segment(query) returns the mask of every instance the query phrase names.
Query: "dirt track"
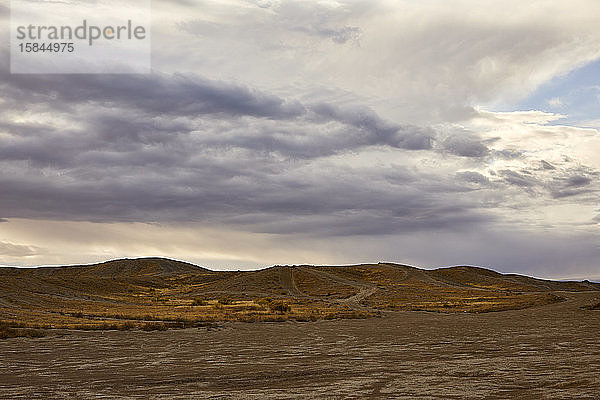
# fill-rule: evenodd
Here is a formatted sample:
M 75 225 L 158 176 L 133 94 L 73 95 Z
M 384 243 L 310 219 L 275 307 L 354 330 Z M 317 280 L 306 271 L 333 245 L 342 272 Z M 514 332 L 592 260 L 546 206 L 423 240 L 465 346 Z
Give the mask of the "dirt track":
M 292 269 L 288 267 L 280 269 L 280 281 L 284 290 L 286 290 L 288 294 L 294 297 L 304 297 L 305 295 L 299 291 L 296 285 Z
M 97 332 L 57 331 L 42 339 L 11 339 L 0 342 L 0 398 L 162 399 L 217 398 L 259 399 L 270 398 L 323 398 L 520 399 L 598 399 L 600 384 L 600 312 L 580 310 L 578 306 L 598 297 L 598 293 L 564 294 L 568 302 L 525 310 L 483 314 L 447 314 L 416 312 L 401 312 L 374 319 L 327 321 L 308 323 L 226 323 L 219 330 L 193 329 L 166 332 L 116 331 Z

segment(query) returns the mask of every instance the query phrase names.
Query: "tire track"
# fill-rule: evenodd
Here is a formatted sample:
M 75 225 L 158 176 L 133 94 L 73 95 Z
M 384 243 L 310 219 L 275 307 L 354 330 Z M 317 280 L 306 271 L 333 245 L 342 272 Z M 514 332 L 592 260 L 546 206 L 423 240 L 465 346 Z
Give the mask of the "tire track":
M 327 301 L 333 302 L 339 304 L 344 304 L 359 309 L 372 311 L 372 308 L 361 305 L 360 302 L 373 294 L 378 290 L 377 285 L 365 282 L 360 282 L 341 277 L 335 274 L 329 272 L 317 270 L 312 268 L 302 267 L 303 271 L 307 272 L 321 278 L 325 277 L 325 278 L 353 287 L 359 291 L 357 293 L 345 299 L 328 299 Z
M 300 291 L 297 287 L 293 275 L 293 269 L 289 267 L 280 267 L 279 271 L 280 281 L 283 288 L 285 290 L 289 293 L 288 294 L 294 297 L 308 297 Z

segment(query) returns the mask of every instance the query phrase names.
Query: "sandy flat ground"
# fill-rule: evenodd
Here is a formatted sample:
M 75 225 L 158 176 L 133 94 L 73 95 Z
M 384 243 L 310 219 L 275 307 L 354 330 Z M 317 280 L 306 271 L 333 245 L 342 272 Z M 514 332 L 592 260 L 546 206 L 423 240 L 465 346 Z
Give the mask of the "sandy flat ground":
M 92 332 L 74 331 L 51 331 L 48 337 L 37 339 L 18 338 L 0 341 L 0 398 L 5 399 L 185 399 L 194 398 L 227 399 L 388 398 L 427 399 L 600 399 L 600 312 L 581 310 L 580 306 L 598 298 L 597 293 L 560 293 L 569 300 L 562 303 L 524 310 L 481 314 L 448 314 L 421 312 L 399 312 L 365 320 L 341 320 L 304 323 L 226 323 L 215 329 L 190 329 L 161 332 L 119 331 Z

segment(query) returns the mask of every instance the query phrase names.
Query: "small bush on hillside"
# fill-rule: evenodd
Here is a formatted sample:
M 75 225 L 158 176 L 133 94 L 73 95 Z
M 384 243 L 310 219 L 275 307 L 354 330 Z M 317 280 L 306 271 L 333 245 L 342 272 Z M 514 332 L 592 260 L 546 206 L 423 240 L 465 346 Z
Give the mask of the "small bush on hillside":
M 208 301 L 207 301 L 203 299 L 194 299 L 192 303 L 192 306 L 205 306 L 209 304 Z
M 269 297 L 265 297 L 255 300 L 254 302 L 260 305 L 267 306 L 268 306 L 269 303 L 273 301 L 273 299 Z
M 286 313 L 291 311 L 291 306 L 282 300 L 275 300 L 269 297 L 267 297 L 256 300 L 258 304 L 268 308 L 271 312 L 282 313 L 280 314 Z
M 166 324 L 158 322 L 148 322 L 140 326 L 140 330 L 141 329 L 145 331 L 153 331 L 157 330 L 160 331 L 164 331 L 168 329 L 168 327 Z
M 0 323 L 0 339 L 5 339 L 18 337 L 37 338 L 43 337 L 47 334 L 44 331 L 35 329 L 17 329 L 10 327 L 9 328 L 9 324 Z
M 288 304 L 282 301 L 273 301 L 268 306 L 271 311 L 283 314 L 283 313 L 290 312 L 292 307 Z
M 129 321 L 126 322 L 121 324 L 116 328 L 119 330 L 123 331 L 130 330 L 134 328 L 135 328 L 135 324 L 133 322 Z

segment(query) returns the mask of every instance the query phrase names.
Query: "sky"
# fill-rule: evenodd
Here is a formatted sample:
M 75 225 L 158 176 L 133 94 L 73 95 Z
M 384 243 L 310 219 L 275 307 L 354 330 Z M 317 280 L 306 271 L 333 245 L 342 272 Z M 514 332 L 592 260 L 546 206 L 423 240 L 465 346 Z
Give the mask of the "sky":
M 454 265 L 478 265 L 502 271 L 556 279 L 600 279 L 600 30 L 597 23 L 600 7 L 598 0 L 492 1 L 488 0 L 340 1 L 292 0 L 155 0 L 152 5 L 152 74 L 27 75 L 10 73 L 8 54 L 8 2 L 0 2 L 1 39 L 0 54 L 0 266 L 29 266 L 89 263 L 124 257 L 164 256 L 218 269 L 255 269 L 277 264 L 340 264 L 387 261 L 427 268 Z

